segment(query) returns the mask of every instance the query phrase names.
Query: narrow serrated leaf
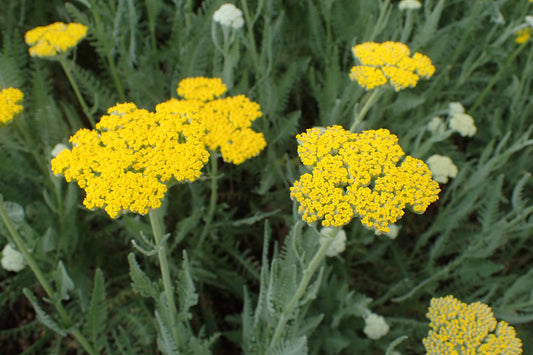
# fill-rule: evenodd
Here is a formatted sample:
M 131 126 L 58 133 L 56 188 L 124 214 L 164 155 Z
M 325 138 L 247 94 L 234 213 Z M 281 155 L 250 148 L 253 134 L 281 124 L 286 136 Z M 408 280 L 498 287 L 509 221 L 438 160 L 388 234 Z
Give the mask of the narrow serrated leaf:
M 36 298 L 34 294 L 28 289 L 24 287 L 23 292 L 26 296 L 34 308 L 38 319 L 44 325 L 58 334 L 62 336 L 66 336 L 67 331 L 60 326 L 40 307 Z
M 128 260 L 130 268 L 130 276 L 132 280 L 131 285 L 134 291 L 138 292 L 141 296 L 146 297 L 150 297 L 157 298 L 157 293 L 153 284 L 148 277 L 141 269 L 137 262 L 133 253 L 128 254 Z
M 107 319 L 107 310 L 105 286 L 104 278 L 101 269 L 97 269 L 94 278 L 93 289 L 92 296 L 87 318 L 87 322 L 84 328 L 85 333 L 94 340 L 96 340 L 98 335 L 105 329 L 105 323 Z

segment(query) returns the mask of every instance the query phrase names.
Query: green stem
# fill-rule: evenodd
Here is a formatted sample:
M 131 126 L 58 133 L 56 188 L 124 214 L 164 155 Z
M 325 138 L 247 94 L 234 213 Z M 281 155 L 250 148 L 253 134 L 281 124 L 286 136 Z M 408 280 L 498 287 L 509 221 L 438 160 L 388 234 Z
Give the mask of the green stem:
M 403 27 L 401 36 L 400 41 L 402 43 L 406 43 L 412 31 L 413 23 L 413 17 L 412 10 L 406 10 L 406 18 L 404 27 Z
M 482 103 L 485 97 L 491 89 L 496 82 L 497 82 L 504 71 L 511 63 L 520 53 L 524 49 L 526 45 L 529 45 L 528 40 L 519 46 L 507 59 L 503 65 L 498 72 L 494 75 L 489 83 L 482 93 L 478 97 L 474 104 L 470 110 L 472 112 Z
M 73 77 L 70 70 L 70 65 L 67 61 L 66 57 L 62 56 L 63 55 L 58 55 L 59 61 L 67 77 L 82 108 L 85 114 L 89 120 L 92 127 L 95 128 L 95 122 L 91 115 L 88 107 Z
M 364 118 L 366 114 L 370 108 L 377 100 L 383 91 L 381 88 L 378 88 L 373 90 L 370 96 L 366 101 L 363 107 L 360 112 L 357 112 L 357 105 L 355 108 L 354 116 L 354 120 L 352 125 L 350 128 L 350 132 L 354 132 L 357 126 Z
M 375 25 L 374 25 L 372 34 L 368 40 L 369 42 L 373 41 L 378 34 L 383 30 L 383 28 L 387 21 L 387 17 L 386 15 L 388 11 L 390 3 L 390 0 L 385 0 L 380 6 L 380 13 Z
M 90 345 L 88 341 L 78 329 L 74 325 L 68 314 L 60 302 L 56 297 L 51 286 L 29 251 L 26 247 L 22 239 L 10 219 L 5 209 L 2 197 L 0 195 L 0 217 L 10 234 L 18 249 L 22 254 L 32 271 L 43 288 L 56 309 L 61 318 L 63 323 L 72 334 L 80 345 L 91 355 L 98 354 L 94 348 Z
M 334 240 L 340 228 L 337 227 L 334 232 L 330 233 L 335 237 L 328 238 L 326 242 L 322 244 L 307 267 L 303 272 L 303 277 L 293 297 L 282 313 L 276 326 L 269 348 L 269 353 L 279 340 L 286 324 L 292 312 L 293 312 L 308 286 L 310 281 L 318 267 L 323 260 L 326 252 Z
M 243 12 L 245 17 L 247 28 L 247 32 L 250 46 L 252 58 L 256 72 L 260 74 L 260 69 L 257 51 L 257 49 L 253 32 L 253 26 L 254 22 L 251 17 L 247 5 L 247 0 L 243 0 L 241 1 Z
M 218 169 L 217 156 L 216 152 L 211 152 L 210 156 L 211 164 L 211 173 L 210 171 L 211 179 L 211 190 L 210 203 L 203 230 L 200 236 L 199 241 L 197 248 L 199 248 L 204 242 L 210 227 L 214 214 L 216 206 L 218 185 L 217 183 L 218 177 Z
M 163 216 L 161 215 L 162 209 L 160 208 L 149 212 L 150 220 L 159 261 L 163 284 L 168 306 L 178 345 L 178 349 L 182 349 L 182 342 L 178 328 L 177 319 L 177 312 L 174 294 L 174 290 L 171 279 L 167 257 L 167 250 L 163 239 L 165 235 L 164 231 Z
M 122 84 L 118 76 L 118 75 L 115 64 L 112 57 L 110 53 L 107 54 L 107 59 L 112 77 L 119 96 L 119 98 L 121 102 L 126 102 L 124 90 L 122 86 Z

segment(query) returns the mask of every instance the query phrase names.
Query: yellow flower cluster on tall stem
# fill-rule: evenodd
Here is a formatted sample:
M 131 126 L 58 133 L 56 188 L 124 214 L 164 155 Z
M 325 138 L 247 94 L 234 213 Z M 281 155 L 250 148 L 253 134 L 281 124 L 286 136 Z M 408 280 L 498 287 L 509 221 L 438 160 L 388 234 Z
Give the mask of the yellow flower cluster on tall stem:
M 31 46 L 29 50 L 30 55 L 41 57 L 53 57 L 60 53 L 65 52 L 76 46 L 86 35 L 88 30 L 87 26 L 77 23 L 72 23 L 66 24 L 61 22 L 57 22 L 46 26 L 39 26 L 25 33 L 25 39 L 26 43 Z
M 385 129 L 363 131 L 359 134 L 350 132 L 337 125 L 326 128 L 312 128 L 297 136 L 299 144 L 298 153 L 303 164 L 311 169 L 311 173 L 303 174 L 291 189 L 291 198 L 299 203 L 299 211 L 304 221 L 310 224 L 320 221 L 324 227 L 342 226 L 350 222 L 352 218 L 358 217 L 364 226 L 377 232 L 390 232 L 389 225 L 394 223 L 404 215 L 404 208 L 408 207 L 416 213 L 423 213 L 430 204 L 438 199 L 439 185 L 433 180 L 426 164 L 422 161 L 405 155 L 398 143 L 398 138 Z
M 502 354 L 515 355 L 522 354 L 522 342 L 516 335 L 514 328 L 504 321 L 497 322 L 490 307 L 480 302 L 469 304 L 464 303 L 449 295 L 449 296 L 432 299 L 427 315 L 430 321 L 430 330 L 427 338 L 422 339 L 428 355 L 453 354 L 491 355 L 496 354 Z
M 104 208 L 111 218 L 116 218 L 120 213 L 129 211 L 145 215 L 151 209 L 156 209 L 160 206 L 169 182 L 186 182 L 196 180 L 201 174 L 201 170 L 209 158 L 209 154 L 202 141 L 206 129 L 200 120 L 194 118 L 194 111 L 185 105 L 180 111 L 170 112 L 151 112 L 138 108 L 132 103 L 124 103 L 110 108 L 93 130 L 82 129 L 69 139 L 73 146 L 72 150 L 64 149 L 51 163 L 53 174 L 64 174 L 66 181 L 75 181 L 87 193 L 83 204 L 89 209 Z
M 259 154 L 266 147 L 266 142 L 262 133 L 255 132 L 251 127 L 253 121 L 261 116 L 261 110 L 258 103 L 250 101 L 244 94 L 232 97 L 221 98 L 227 89 L 220 78 L 211 78 L 197 77 L 182 80 L 179 84 L 177 90 L 178 95 L 182 96 L 186 100 L 171 99 L 157 106 L 155 110 L 166 111 L 173 111 L 175 107 L 179 107 L 184 104 L 194 107 L 196 113 L 195 117 L 205 124 L 207 132 L 204 138 L 204 142 L 210 150 L 214 151 L 219 148 L 224 161 L 239 165 L 246 160 Z
M 370 90 L 390 83 L 396 91 L 409 87 L 415 87 L 421 77 L 430 78 L 436 70 L 432 64 L 431 60 L 426 56 L 416 52 L 411 56 L 411 52 L 404 43 L 388 41 L 383 43 L 369 42 L 354 46 L 352 49 L 354 55 L 361 64 L 351 68 L 350 78 L 367 90 Z
M 0 91 L 0 123 L 5 124 L 12 120 L 15 116 L 23 110 L 23 106 L 18 103 L 23 99 L 23 93 L 18 89 L 9 87 L 11 88 L 5 88 Z

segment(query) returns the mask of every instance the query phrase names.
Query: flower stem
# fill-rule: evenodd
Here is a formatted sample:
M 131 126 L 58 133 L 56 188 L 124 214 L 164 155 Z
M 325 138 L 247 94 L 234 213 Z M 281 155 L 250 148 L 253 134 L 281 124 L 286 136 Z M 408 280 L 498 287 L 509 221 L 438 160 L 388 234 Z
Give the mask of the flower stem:
M 210 227 L 214 214 L 216 206 L 218 185 L 217 182 L 218 178 L 217 176 L 218 172 L 217 155 L 215 152 L 211 152 L 210 156 L 211 164 L 211 173 L 210 171 L 211 179 L 211 191 L 210 202 L 208 211 L 205 222 L 204 227 L 200 236 L 199 241 L 197 248 L 199 248 L 204 242 Z
M 125 102 L 126 101 L 123 87 L 121 82 L 118 76 L 115 64 L 111 55 L 111 53 L 107 53 L 107 59 L 112 77 L 119 96 L 119 98 L 121 102 Z
M 281 335 L 288 320 L 304 293 L 310 281 L 318 267 L 323 260 L 326 252 L 333 241 L 334 241 L 335 237 L 330 237 L 320 247 L 307 267 L 303 272 L 303 277 L 293 297 L 287 306 L 286 306 L 278 320 L 269 348 L 269 353 L 270 353 L 279 340 Z M 330 234 L 335 236 L 339 229 L 337 227 L 336 230 Z
M 75 326 L 60 301 L 57 299 L 51 286 L 29 251 L 26 247 L 22 239 L 10 219 L 4 205 L 2 196 L 0 196 L 0 217 L 9 232 L 19 251 L 21 252 L 29 266 L 46 293 L 48 297 L 56 309 L 64 324 L 68 330 L 85 350 L 89 354 L 94 355 L 98 354 L 94 348 L 90 345 L 88 341 L 83 335 Z
M 377 100 L 383 91 L 383 90 L 379 88 L 375 88 L 372 92 L 370 96 L 366 101 L 361 111 L 357 112 L 357 105 L 355 108 L 354 116 L 354 120 L 352 125 L 350 128 L 350 132 L 354 132 L 357 127 L 358 124 L 361 123 L 369 109 Z
M 167 252 L 164 240 L 164 232 L 163 217 L 161 214 L 163 209 L 159 208 L 149 212 L 150 220 L 159 261 L 163 284 L 172 323 L 174 327 L 178 349 L 182 349 L 182 343 L 177 322 L 177 312 L 174 294 L 174 289 L 172 285 L 167 257 Z
M 248 34 L 248 41 L 250 45 L 252 58 L 256 72 L 259 73 L 261 72 L 260 69 L 257 51 L 255 40 L 253 32 L 253 27 L 255 20 L 251 18 L 248 8 L 246 0 L 241 1 L 243 11 L 246 21 L 247 28 Z M 258 5 L 258 9 L 261 7 L 262 1 L 260 1 L 260 5 Z
M 70 70 L 70 65 L 65 57 L 61 55 L 58 55 L 58 59 L 70 83 L 79 102 L 85 114 L 89 120 L 92 127 L 95 128 L 95 122 L 83 97 L 76 82 L 73 77 Z

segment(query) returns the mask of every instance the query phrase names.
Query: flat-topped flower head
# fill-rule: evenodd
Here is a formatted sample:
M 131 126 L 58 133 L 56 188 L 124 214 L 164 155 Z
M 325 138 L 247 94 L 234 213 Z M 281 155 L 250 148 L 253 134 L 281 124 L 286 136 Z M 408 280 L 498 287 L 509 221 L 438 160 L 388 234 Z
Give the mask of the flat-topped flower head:
M 244 21 L 242 11 L 230 3 L 226 3 L 221 6 L 213 15 L 213 20 L 223 26 L 231 27 L 235 29 L 239 29 L 244 25 Z
M 205 128 L 204 143 L 210 150 L 220 149 L 224 161 L 239 165 L 246 160 L 259 154 L 266 147 L 266 142 L 262 133 L 256 132 L 251 128 L 253 122 L 262 115 L 260 106 L 243 95 L 231 97 L 220 98 L 226 91 L 226 87 L 219 78 L 206 78 L 186 78 L 180 82 L 177 91 L 185 100 L 171 99 L 156 106 L 156 111 L 173 111 L 176 107 L 184 105 L 190 109 L 193 119 L 200 121 Z M 180 113 L 185 109 L 181 108 Z
M 153 112 L 137 108 L 132 102 L 117 105 L 108 109 L 108 115 L 104 115 L 94 130 L 82 129 L 70 138 L 72 150 L 64 149 L 51 162 L 53 174 L 63 174 L 68 182 L 75 180 L 86 193 L 84 204 L 88 209 L 103 208 L 113 219 L 121 213 L 129 211 L 142 214 L 159 207 L 167 189 L 167 183 L 176 182 L 192 182 L 201 175 L 201 170 L 210 157 L 202 140 L 205 133 L 205 127 L 200 121 L 193 118 L 192 110 Z
M 350 78 L 366 89 L 370 90 L 376 87 L 382 86 L 388 83 L 392 85 L 396 91 L 409 87 L 415 87 L 421 77 L 430 78 L 436 70 L 432 64 L 431 60 L 425 55 L 415 52 L 412 56 L 408 47 L 404 43 L 387 41 L 383 43 L 369 42 L 354 46 L 352 49 L 354 55 L 361 64 L 351 68 Z
M 458 169 L 453 162 L 448 156 L 444 156 L 435 154 L 428 158 L 426 162 L 433 176 L 434 180 L 440 183 L 447 183 L 449 178 L 455 178 L 458 173 Z
M 46 57 L 53 57 L 60 53 L 65 52 L 76 46 L 86 35 L 88 30 L 87 26 L 77 23 L 72 23 L 66 24 L 61 22 L 57 22 L 47 26 L 39 26 L 25 33 L 25 42 L 30 45 L 29 52 L 31 56 Z
M 406 207 L 417 213 L 423 213 L 430 204 L 438 199 L 439 186 L 431 177 L 431 173 L 425 163 L 417 159 L 405 155 L 398 143 L 398 138 L 385 129 L 371 130 L 360 133 L 352 133 L 339 126 L 332 126 L 327 128 L 312 128 L 296 137 L 299 143 L 298 152 L 302 163 L 311 169 L 310 173 L 303 174 L 291 189 L 291 198 L 299 203 L 299 212 L 304 220 L 310 224 L 320 221 L 324 227 L 345 225 L 355 217 L 360 218 L 362 225 L 377 232 L 390 232 L 389 226 L 402 217 Z
M 490 307 L 480 302 L 476 302 L 469 305 L 460 301 L 450 295 L 448 297 L 432 298 L 427 316 L 430 321 L 430 330 L 427 338 L 422 339 L 428 355 L 449 354 L 462 354 L 483 355 L 502 354 L 515 355 L 522 354 L 522 342 L 516 335 L 515 329 L 503 321 L 497 322 Z
M 15 116 L 23 110 L 23 106 L 19 104 L 23 97 L 23 93 L 19 89 L 13 88 L 5 88 L 0 91 L 0 123 L 5 124 L 12 120 Z
M 227 90 L 227 88 L 220 78 L 193 77 L 193 78 L 182 79 L 178 85 L 177 92 L 178 95 L 183 97 L 187 100 L 194 100 L 207 101 L 215 99 L 223 95 Z

